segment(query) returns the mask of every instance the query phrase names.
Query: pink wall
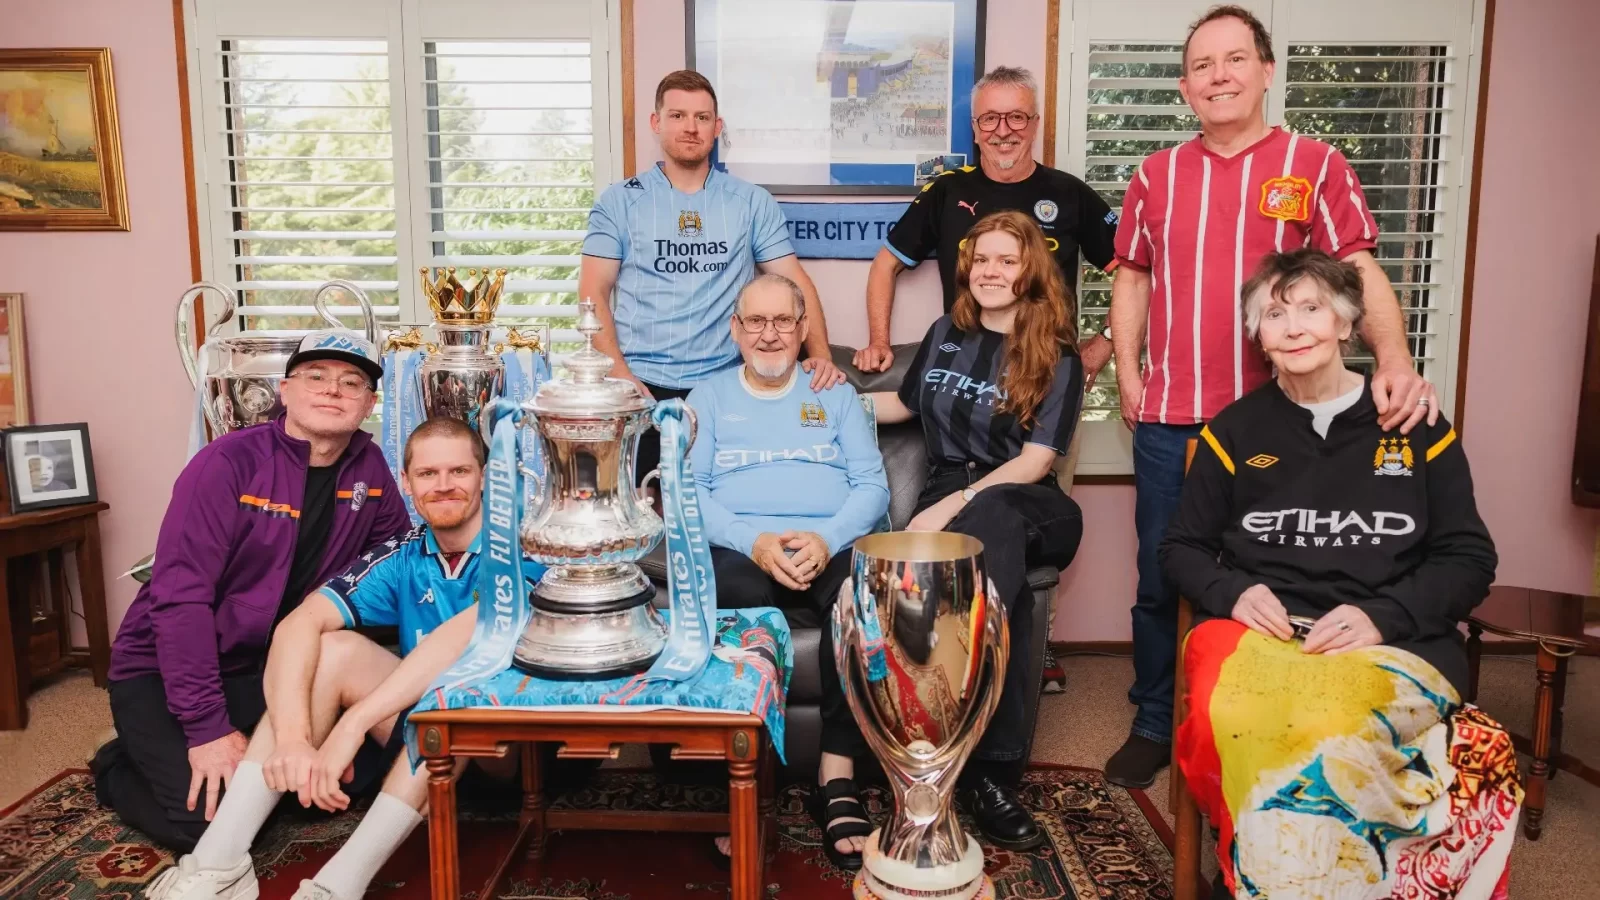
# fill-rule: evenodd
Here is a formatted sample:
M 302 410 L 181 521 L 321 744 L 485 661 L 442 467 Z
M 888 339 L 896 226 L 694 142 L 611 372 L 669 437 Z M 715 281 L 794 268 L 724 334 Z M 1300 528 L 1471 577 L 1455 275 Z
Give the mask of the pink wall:
M 9 47 L 111 47 L 132 231 L 0 235 L 0 290 L 24 292 L 35 422 L 88 422 L 100 497 L 112 506 L 101 518 L 111 626 L 114 633 L 137 585 L 115 576 L 153 548 L 158 524 L 185 455 L 186 403 L 191 394 L 173 347 L 172 317 L 177 296 L 192 280 L 171 0 L 4 0 L 0 44 Z
M 1474 469 L 1477 500 L 1500 553 L 1498 582 L 1578 593 L 1592 592 L 1597 514 L 1571 505 L 1569 492 L 1580 378 L 1600 215 L 1600 172 L 1593 164 L 1594 148 L 1600 145 L 1600 119 L 1574 111 L 1591 108 L 1594 85 L 1600 85 L 1600 60 L 1584 38 L 1600 25 L 1600 12 L 1591 0 L 1500 0 L 1494 28 L 1479 218 L 1477 265 L 1463 435 Z M 1535 60 L 1562 59 L 1558 79 Z M 1546 184 L 1559 184 L 1553 202 L 1542 200 Z

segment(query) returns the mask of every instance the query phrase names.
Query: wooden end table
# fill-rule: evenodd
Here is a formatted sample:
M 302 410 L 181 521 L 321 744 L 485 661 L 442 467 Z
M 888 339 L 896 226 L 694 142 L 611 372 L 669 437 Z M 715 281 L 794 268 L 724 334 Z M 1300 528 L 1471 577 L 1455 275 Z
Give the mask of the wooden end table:
M 1535 711 L 1532 741 L 1513 734 L 1514 744 L 1532 757 L 1524 805 L 1524 831 L 1528 840 L 1539 840 L 1542 830 L 1547 783 L 1554 774 L 1550 763 L 1600 784 L 1582 761 L 1561 752 L 1562 714 L 1569 657 L 1580 652 L 1600 654 L 1600 640 L 1585 633 L 1585 596 L 1509 586 L 1494 586 L 1487 599 L 1468 617 L 1468 653 L 1471 700 L 1476 701 L 1483 631 L 1535 644 L 1536 668 Z
M 28 719 L 27 698 L 31 681 L 70 665 L 88 665 L 96 685 L 105 686 L 110 652 L 98 517 L 109 505 L 99 502 L 0 516 L 0 731 L 25 729 Z M 89 647 L 87 652 L 72 649 L 70 642 L 71 621 L 63 552 L 74 551 Z M 35 601 L 47 595 L 34 567 L 20 563 L 41 554 L 49 566 L 49 604 Z
M 455 766 L 457 757 L 504 757 L 513 743 L 519 745 L 524 798 L 515 840 L 476 896 L 491 899 L 524 847 L 531 859 L 541 857 L 549 830 L 690 831 L 732 835 L 731 879 L 733 900 L 758 900 L 762 897 L 765 848 L 775 837 L 772 751 L 761 718 L 750 714 L 668 710 L 629 712 L 498 707 L 426 711 L 411 715 L 429 774 L 429 831 L 432 900 L 457 900 L 461 896 L 455 796 Z M 624 743 L 671 743 L 673 759 L 728 761 L 730 775 L 728 813 L 548 809 L 542 791 L 538 743 L 559 743 L 557 755 L 564 758 L 615 759 Z

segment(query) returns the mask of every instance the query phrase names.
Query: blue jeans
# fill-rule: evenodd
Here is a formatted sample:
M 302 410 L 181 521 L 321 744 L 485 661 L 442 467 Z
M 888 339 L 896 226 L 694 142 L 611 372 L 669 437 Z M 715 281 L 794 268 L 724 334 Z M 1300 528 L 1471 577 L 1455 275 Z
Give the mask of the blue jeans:
M 1137 706 L 1131 733 L 1166 745 L 1172 741 L 1177 629 L 1177 592 L 1163 575 L 1157 552 L 1180 499 L 1185 473 L 1185 458 L 1188 439 L 1197 437 L 1203 426 L 1140 423 L 1133 433 L 1133 448 L 1136 496 L 1135 519 L 1138 547 L 1137 561 L 1138 585 L 1132 616 L 1133 650 L 1135 677 L 1128 699 Z

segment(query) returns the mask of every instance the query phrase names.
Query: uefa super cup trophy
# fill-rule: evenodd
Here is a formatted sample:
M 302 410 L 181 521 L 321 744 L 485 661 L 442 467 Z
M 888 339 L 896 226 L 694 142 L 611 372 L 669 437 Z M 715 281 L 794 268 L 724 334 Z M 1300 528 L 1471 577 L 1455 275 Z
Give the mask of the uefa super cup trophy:
M 857 900 L 965 900 L 994 897 L 994 886 L 983 870 L 983 856 L 978 843 L 961 829 L 951 803 L 957 775 L 979 740 L 998 702 L 1009 648 L 1005 612 L 985 571 L 982 543 L 970 536 L 941 532 L 898 532 L 869 535 L 854 543 L 852 577 L 844 584 L 834 610 L 836 661 L 845 695 L 868 743 L 888 774 L 896 801 L 892 819 L 868 837 L 853 891 Z
M 613 361 L 592 346 L 601 327 L 592 301 L 583 301 L 577 327 L 587 345 L 564 361 L 565 376 L 546 381 L 522 408 L 522 440 L 541 440 L 545 470 L 536 507 L 524 518 L 520 538 L 527 557 L 550 567 L 532 594 L 533 614 L 517 645 L 513 660 L 519 667 L 542 674 L 589 675 L 635 673 L 648 669 L 666 646 L 668 627 L 651 603 L 656 590 L 636 564 L 660 542 L 664 523 L 634 479 L 639 434 L 649 427 L 653 402 L 627 380 L 607 377 Z M 538 473 L 524 472 L 525 477 L 539 481 Z
M 175 334 L 180 356 L 193 387 L 204 392 L 203 407 L 207 421 L 216 436 L 270 420 L 278 408 L 278 391 L 288 360 L 305 336 L 303 331 L 248 330 L 222 337 L 222 329 L 233 319 L 240 306 L 236 292 L 213 282 L 198 282 L 183 293 L 177 308 Z M 362 313 L 367 340 L 376 342 L 376 323 L 369 298 L 362 289 L 349 281 L 335 280 L 322 284 L 312 300 L 318 316 L 331 328 L 346 328 L 327 306 L 329 293 L 340 289 L 354 298 Z M 189 332 L 194 300 L 209 291 L 220 297 L 224 306 L 220 316 L 208 331 L 205 343 L 197 353 Z

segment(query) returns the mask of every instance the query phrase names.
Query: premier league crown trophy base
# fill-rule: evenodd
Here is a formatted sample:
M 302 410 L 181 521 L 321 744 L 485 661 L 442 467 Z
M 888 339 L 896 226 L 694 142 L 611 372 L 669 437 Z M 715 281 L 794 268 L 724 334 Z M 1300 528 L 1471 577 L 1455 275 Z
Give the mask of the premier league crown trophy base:
M 577 327 L 586 345 L 563 363 L 566 375 L 543 383 L 536 395 L 522 406 L 522 440 L 541 440 L 545 470 L 536 506 L 524 520 L 520 541 L 527 557 L 551 567 L 532 594 L 534 613 L 515 649 L 514 662 L 520 668 L 544 675 L 592 676 L 637 673 L 649 668 L 666 646 L 668 627 L 651 603 L 656 591 L 636 564 L 660 542 L 664 524 L 633 479 L 639 435 L 650 426 L 651 401 L 627 380 L 607 377 L 613 360 L 593 347 L 594 337 L 601 329 L 592 301 L 583 301 Z
M 288 360 L 306 334 L 302 331 L 247 330 L 228 337 L 219 336 L 222 329 L 233 319 L 240 306 L 236 292 L 215 282 L 198 282 L 181 296 L 176 313 L 175 336 L 182 361 L 193 387 L 203 391 L 203 409 L 213 434 L 217 436 L 271 420 L 278 407 L 278 393 Z M 328 309 L 327 298 L 332 291 L 343 290 L 361 307 L 367 341 L 377 344 L 377 326 L 369 298 L 363 290 L 349 281 L 335 280 L 322 284 L 312 300 L 318 316 L 330 327 L 343 330 L 346 326 Z M 205 343 L 196 353 L 190 331 L 194 300 L 209 291 L 223 299 L 222 313 L 208 331 Z
M 994 898 L 994 883 L 983 873 L 983 856 L 978 843 L 961 829 L 951 803 L 957 775 L 979 740 L 998 703 L 1009 647 L 1004 609 L 986 575 L 981 542 L 968 536 L 942 532 L 900 532 L 869 535 L 854 543 L 852 576 L 844 585 L 834 609 L 835 659 L 847 700 L 867 742 L 887 773 L 896 799 L 891 819 L 868 837 L 852 894 L 859 900 L 965 900 Z

